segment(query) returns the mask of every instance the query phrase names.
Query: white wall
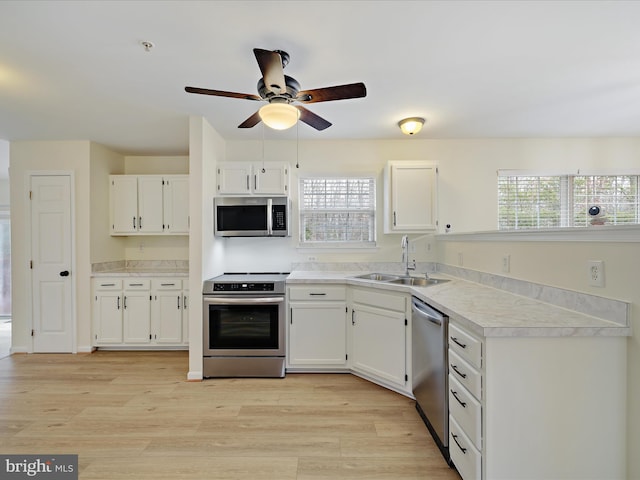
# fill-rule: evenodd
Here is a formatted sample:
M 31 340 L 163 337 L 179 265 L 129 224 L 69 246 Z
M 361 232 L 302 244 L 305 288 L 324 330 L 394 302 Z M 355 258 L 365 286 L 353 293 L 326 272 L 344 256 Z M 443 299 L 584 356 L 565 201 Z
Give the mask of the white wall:
M 199 300 L 204 280 L 220 274 L 224 272 L 223 244 L 215 239 L 213 235 L 213 199 L 215 192 L 215 175 L 217 163 L 225 158 L 225 142 L 203 117 L 190 117 L 189 159 L 190 181 L 190 212 L 191 218 L 189 242 L 189 286 L 191 299 L 189 313 L 189 365 L 188 380 L 202 380 L 203 345 L 202 332 L 202 304 Z
M 91 205 L 90 226 L 91 243 L 90 248 L 90 263 L 97 263 L 121 260 L 125 258 L 124 243 L 120 237 L 110 237 L 109 200 L 109 182 L 108 175 L 113 174 L 122 174 L 124 167 L 124 157 L 96 143 L 90 143 L 90 201 Z

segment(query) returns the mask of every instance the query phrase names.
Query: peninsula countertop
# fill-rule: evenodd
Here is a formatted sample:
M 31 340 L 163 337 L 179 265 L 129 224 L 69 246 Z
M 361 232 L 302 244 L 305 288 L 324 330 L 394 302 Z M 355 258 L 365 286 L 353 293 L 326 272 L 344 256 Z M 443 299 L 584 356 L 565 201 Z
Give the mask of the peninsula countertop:
M 438 272 L 433 274 L 433 278 L 446 278 L 450 282 L 423 287 L 401 285 L 380 281 L 354 278 L 367 272 L 359 271 L 294 271 L 288 276 L 287 285 L 302 284 L 334 283 L 373 288 L 410 294 L 426 302 L 481 336 L 488 337 L 532 337 L 605 336 L 631 336 L 631 329 L 628 324 L 624 324 L 561 307 L 529 297 L 515 294 L 506 291 L 442 274 Z M 594 310 L 603 310 L 600 306 L 594 304 Z

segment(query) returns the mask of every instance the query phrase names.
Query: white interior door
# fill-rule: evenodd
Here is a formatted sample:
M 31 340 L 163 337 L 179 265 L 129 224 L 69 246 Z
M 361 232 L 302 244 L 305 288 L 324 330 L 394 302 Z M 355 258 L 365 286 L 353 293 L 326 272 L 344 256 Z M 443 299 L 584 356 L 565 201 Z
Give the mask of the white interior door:
M 73 352 L 73 321 L 71 255 L 71 177 L 67 175 L 32 175 L 31 180 L 31 242 L 32 276 L 33 352 Z

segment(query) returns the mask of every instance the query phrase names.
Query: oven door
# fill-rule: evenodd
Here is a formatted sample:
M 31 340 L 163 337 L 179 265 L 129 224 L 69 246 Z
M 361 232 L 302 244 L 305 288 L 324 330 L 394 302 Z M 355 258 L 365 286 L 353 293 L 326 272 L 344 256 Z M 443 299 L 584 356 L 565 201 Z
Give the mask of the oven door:
M 258 297 L 242 298 L 204 297 L 203 312 L 203 356 L 285 356 L 285 297 Z

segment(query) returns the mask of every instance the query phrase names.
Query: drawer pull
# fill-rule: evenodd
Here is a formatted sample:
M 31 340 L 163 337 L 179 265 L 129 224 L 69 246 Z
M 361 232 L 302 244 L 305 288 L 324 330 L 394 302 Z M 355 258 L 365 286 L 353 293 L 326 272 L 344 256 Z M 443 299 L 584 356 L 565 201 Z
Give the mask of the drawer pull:
M 326 293 L 311 293 L 308 295 L 313 296 L 326 296 Z
M 175 283 L 161 283 L 161 286 L 175 286 Z
M 143 283 L 131 283 L 130 286 L 143 286 Z
M 451 390 L 451 392 L 454 397 L 460 404 L 463 408 L 466 408 L 466 402 L 461 401 L 459 397 L 458 396 L 457 392 L 453 390 Z
M 463 373 L 462 372 L 458 370 L 457 365 L 451 365 L 452 370 L 462 378 L 465 379 L 467 376 L 467 374 Z
M 465 344 L 460 343 L 460 341 L 456 338 L 458 337 L 451 337 L 451 340 L 463 349 L 467 347 L 467 345 Z
M 103 283 L 99 285 L 102 287 L 111 287 L 115 286 L 115 283 Z
M 464 454 L 466 454 L 467 448 L 462 447 L 458 440 L 457 441 L 458 436 L 454 434 L 452 434 L 452 437 L 459 448 L 462 452 Z

